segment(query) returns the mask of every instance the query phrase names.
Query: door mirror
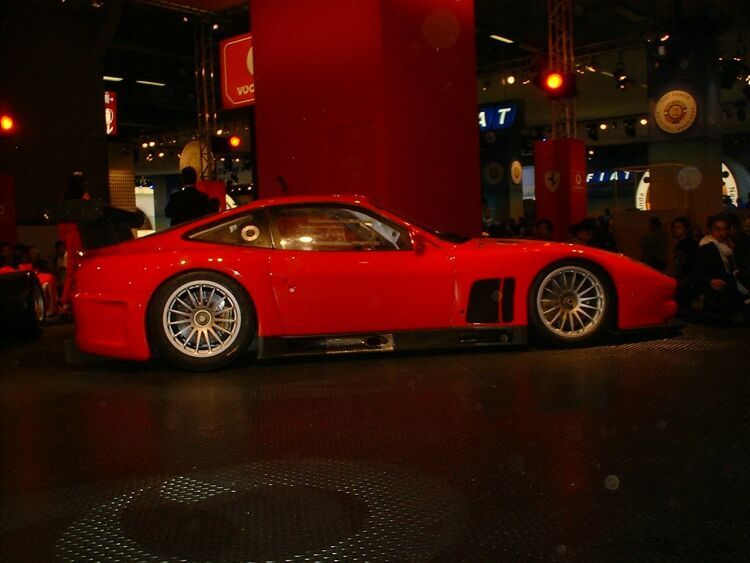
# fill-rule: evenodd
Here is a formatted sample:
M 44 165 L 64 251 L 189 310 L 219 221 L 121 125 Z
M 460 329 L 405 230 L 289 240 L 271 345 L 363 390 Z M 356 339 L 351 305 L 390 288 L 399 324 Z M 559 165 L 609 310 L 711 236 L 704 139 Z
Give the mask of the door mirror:
M 411 231 L 410 236 L 413 250 L 418 254 L 424 253 L 426 248 L 426 240 L 422 232 L 416 231 Z

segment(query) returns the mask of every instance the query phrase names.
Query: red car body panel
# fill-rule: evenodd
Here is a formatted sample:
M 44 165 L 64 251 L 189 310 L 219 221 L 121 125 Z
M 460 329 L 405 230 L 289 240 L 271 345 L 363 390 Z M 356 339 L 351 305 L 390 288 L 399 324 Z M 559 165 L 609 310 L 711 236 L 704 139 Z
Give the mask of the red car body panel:
M 191 271 L 214 271 L 236 280 L 245 288 L 257 311 L 257 337 L 294 336 L 470 327 L 520 327 L 528 324 L 527 303 L 529 290 L 536 276 L 548 265 L 563 259 L 577 259 L 595 263 L 608 273 L 616 290 L 617 327 L 624 329 L 665 324 L 676 311 L 674 296 L 676 285 L 672 279 L 640 263 L 617 254 L 574 245 L 520 240 L 477 239 L 462 243 L 449 243 L 359 198 L 339 196 L 303 196 L 260 201 L 143 238 L 84 253 L 75 272 L 73 296 L 77 345 L 86 352 L 142 361 L 152 356 L 146 327 L 148 307 L 155 291 L 174 276 Z M 313 203 L 357 206 L 405 226 L 425 240 L 422 249 L 379 252 L 330 252 L 243 247 L 187 240 L 184 236 L 200 227 L 265 207 Z M 513 320 L 479 325 L 467 321 L 467 304 L 474 281 L 497 278 L 514 278 Z

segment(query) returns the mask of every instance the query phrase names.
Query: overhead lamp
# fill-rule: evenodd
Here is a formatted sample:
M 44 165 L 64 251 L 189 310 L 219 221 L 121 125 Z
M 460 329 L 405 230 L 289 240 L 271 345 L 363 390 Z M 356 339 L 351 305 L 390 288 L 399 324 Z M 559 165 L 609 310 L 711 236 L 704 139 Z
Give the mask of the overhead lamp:
M 646 126 L 648 123 L 648 119 L 646 118 L 641 118 L 639 122 L 641 124 L 639 125 Z
M 213 24 L 212 29 L 214 30 L 218 30 L 219 28 L 219 24 L 215 24 L 217 23 Z
M 590 72 L 594 73 L 598 71 L 599 67 L 598 59 L 594 56 L 592 56 L 592 57 L 588 63 L 589 64 L 586 64 L 584 68 Z
M 509 75 L 506 79 L 506 83 L 511 85 L 515 83 L 515 78 L 513 75 Z
M 622 52 L 620 52 L 619 59 L 614 71 L 613 75 L 615 79 L 615 84 L 617 89 L 621 90 L 625 90 L 629 85 L 634 83 L 634 80 L 628 76 L 626 71 Z
M 604 131 L 608 129 L 608 124 L 605 122 L 601 122 L 598 127 L 599 127 L 600 130 Z
M 491 38 L 504 43 L 509 44 L 513 44 L 514 40 L 501 36 L 499 35 L 494 34 L 490 35 L 490 39 Z
M 121 77 L 105 75 L 101 78 L 105 81 L 115 82 L 119 82 L 123 81 L 123 78 Z
M 135 82 L 142 85 L 147 85 L 151 86 L 162 87 L 166 86 L 166 84 L 161 82 L 150 81 L 144 80 L 136 80 Z

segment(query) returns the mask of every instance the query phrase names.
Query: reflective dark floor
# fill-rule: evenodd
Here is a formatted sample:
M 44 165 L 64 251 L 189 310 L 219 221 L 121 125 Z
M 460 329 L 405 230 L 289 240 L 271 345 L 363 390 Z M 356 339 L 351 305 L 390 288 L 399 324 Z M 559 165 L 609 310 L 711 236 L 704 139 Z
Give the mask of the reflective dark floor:
M 549 561 L 737 561 L 750 559 L 750 372 L 748 368 L 750 329 L 688 325 L 680 336 L 644 341 L 618 341 L 581 350 L 517 350 L 347 357 L 265 362 L 244 359 L 232 369 L 212 374 L 176 373 L 161 361 L 139 364 L 82 358 L 65 351 L 71 325 L 50 326 L 39 341 L 0 344 L 0 560 L 5 561 Z

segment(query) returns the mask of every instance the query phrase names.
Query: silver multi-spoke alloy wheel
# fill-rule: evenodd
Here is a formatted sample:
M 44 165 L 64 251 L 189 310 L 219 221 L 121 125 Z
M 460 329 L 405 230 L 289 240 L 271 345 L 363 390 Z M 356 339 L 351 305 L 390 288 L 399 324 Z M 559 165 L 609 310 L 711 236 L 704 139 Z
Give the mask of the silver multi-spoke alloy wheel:
M 233 344 L 241 330 L 243 319 L 239 303 L 233 293 L 222 284 L 206 279 L 198 279 L 180 285 L 167 297 L 162 313 L 162 328 L 171 345 L 181 353 L 189 356 L 201 358 L 213 357 L 223 353 Z
M 579 265 L 564 265 L 549 271 L 539 284 L 535 293 L 535 305 L 539 320 L 545 329 L 560 341 L 576 341 L 585 339 L 597 333 L 605 321 L 608 304 L 607 292 L 603 280 L 589 268 Z

